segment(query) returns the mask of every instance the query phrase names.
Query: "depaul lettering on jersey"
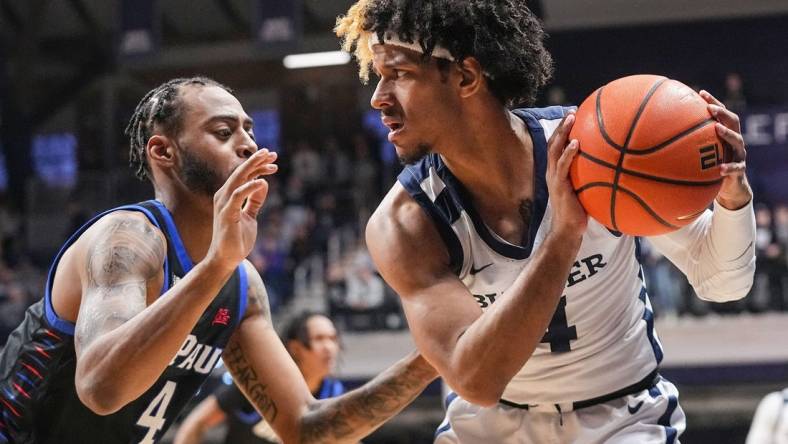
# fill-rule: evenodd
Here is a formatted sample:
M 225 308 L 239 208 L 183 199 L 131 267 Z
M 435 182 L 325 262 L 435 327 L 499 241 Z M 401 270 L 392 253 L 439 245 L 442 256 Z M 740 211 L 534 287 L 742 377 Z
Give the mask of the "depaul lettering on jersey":
M 169 364 L 169 366 L 189 371 L 189 369 L 201 374 L 208 374 L 214 367 L 222 353 L 223 349 L 209 345 L 198 343 L 196 335 L 190 334 L 186 339 L 175 356 Z

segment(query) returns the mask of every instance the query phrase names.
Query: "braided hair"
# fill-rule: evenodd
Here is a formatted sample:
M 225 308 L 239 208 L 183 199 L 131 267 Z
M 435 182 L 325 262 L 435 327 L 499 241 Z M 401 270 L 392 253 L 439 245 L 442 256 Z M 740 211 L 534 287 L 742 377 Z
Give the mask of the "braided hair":
M 483 68 L 491 93 L 508 107 L 520 103 L 533 105 L 538 91 L 551 78 L 553 66 L 552 58 L 542 43 L 546 36 L 538 19 L 528 8 L 525 0 L 360 0 L 348 9 L 347 15 L 338 18 L 335 31 L 342 40 L 343 50 L 354 53 L 359 65 L 359 76 L 366 83 L 373 57 L 368 45 L 370 35 L 374 32 L 383 43 L 386 31 L 396 34 L 398 38 L 406 42 L 417 43 L 421 46 L 425 59 L 429 58 L 436 45 L 446 48 L 459 63 L 466 57 L 475 57 Z
M 226 86 L 207 77 L 198 76 L 189 78 L 178 78 L 170 80 L 150 91 L 143 97 L 137 106 L 125 130 L 125 134 L 129 137 L 130 147 L 129 152 L 130 166 L 141 181 L 151 176 L 146 154 L 146 146 L 149 139 L 153 134 L 154 129 L 158 124 L 167 135 L 176 136 L 181 129 L 184 106 L 180 93 L 181 87 L 186 85 L 215 86 L 232 93 L 231 89 Z

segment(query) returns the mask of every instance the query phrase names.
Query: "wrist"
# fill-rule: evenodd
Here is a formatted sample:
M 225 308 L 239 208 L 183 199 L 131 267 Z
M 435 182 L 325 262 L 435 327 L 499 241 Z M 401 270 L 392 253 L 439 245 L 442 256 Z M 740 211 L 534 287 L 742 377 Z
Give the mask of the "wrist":
M 199 264 L 205 269 L 207 273 L 214 273 L 218 276 L 224 276 L 232 273 L 238 265 L 238 263 L 221 258 L 216 255 L 209 253 Z
M 737 198 L 729 198 L 722 196 L 717 195 L 716 199 L 717 203 L 723 207 L 728 210 L 735 211 L 743 208 L 749 204 L 752 198 L 752 194 L 748 194 Z
M 555 227 L 548 233 L 548 238 L 559 247 L 564 247 L 571 250 L 576 253 L 579 249 L 582 241 L 583 234 L 578 232 L 574 227 Z

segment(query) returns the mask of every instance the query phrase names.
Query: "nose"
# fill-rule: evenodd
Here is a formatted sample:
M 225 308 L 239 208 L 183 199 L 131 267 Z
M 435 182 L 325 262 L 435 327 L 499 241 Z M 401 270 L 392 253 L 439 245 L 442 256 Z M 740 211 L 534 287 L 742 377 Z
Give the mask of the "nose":
M 241 144 L 236 148 L 236 152 L 238 156 L 243 158 L 247 158 L 251 157 L 254 153 L 258 151 L 258 147 L 255 141 L 247 134 L 244 139 L 242 144 Z
M 391 107 L 393 104 L 393 97 L 389 88 L 388 84 L 390 83 L 381 78 L 378 82 L 375 90 L 370 100 L 371 106 L 375 109 L 381 110 L 385 108 Z

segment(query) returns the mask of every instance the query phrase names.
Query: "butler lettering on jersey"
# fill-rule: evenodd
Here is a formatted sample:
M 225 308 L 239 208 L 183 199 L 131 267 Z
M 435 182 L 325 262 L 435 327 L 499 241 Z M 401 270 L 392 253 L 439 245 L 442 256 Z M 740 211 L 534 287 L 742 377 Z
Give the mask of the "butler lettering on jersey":
M 198 343 L 197 339 L 195 335 L 190 334 L 186 339 L 178 352 L 168 366 L 175 366 L 180 369 L 191 370 L 201 374 L 207 374 L 213 369 L 223 350 L 220 348 Z
M 566 288 L 571 287 L 595 275 L 599 270 L 607 265 L 602 255 L 600 254 L 595 254 L 574 262 L 568 278 Z
M 567 280 L 567 288 L 571 287 L 597 274 L 603 268 L 607 265 L 602 254 L 594 254 L 576 261 L 573 265 Z M 500 295 L 493 293 L 485 294 L 472 294 L 482 309 L 486 308 L 493 304 Z

